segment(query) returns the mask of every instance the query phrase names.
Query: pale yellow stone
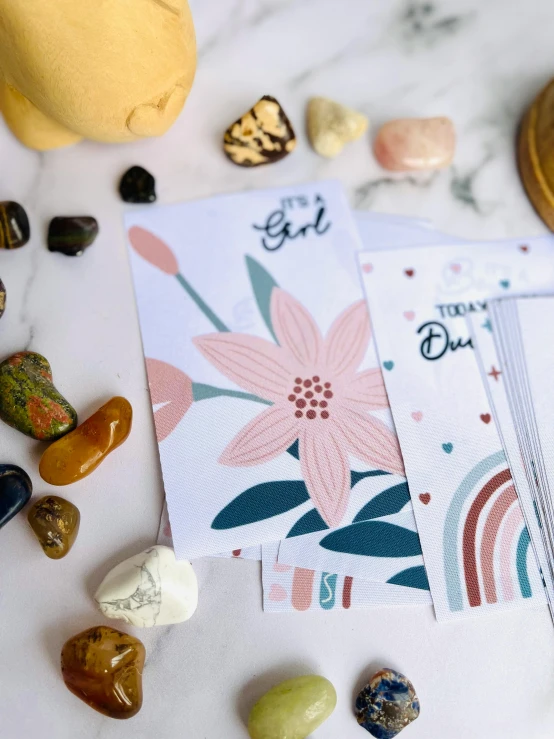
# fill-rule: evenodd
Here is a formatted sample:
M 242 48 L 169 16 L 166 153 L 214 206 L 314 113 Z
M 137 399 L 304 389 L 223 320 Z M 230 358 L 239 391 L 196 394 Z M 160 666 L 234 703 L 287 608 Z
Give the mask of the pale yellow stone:
M 32 148 L 46 150 L 74 143 L 82 138 L 108 142 L 122 142 L 162 134 L 172 125 L 182 108 L 192 85 L 196 66 L 196 50 L 194 30 L 187 0 L 0 0 L 0 108 L 10 129 L 23 143 Z
M 307 128 L 310 141 L 315 151 L 322 156 L 329 158 L 335 158 L 342 150 L 344 145 L 361 137 L 368 127 L 370 121 L 362 114 L 325 97 L 316 97 L 309 100 L 307 112 Z

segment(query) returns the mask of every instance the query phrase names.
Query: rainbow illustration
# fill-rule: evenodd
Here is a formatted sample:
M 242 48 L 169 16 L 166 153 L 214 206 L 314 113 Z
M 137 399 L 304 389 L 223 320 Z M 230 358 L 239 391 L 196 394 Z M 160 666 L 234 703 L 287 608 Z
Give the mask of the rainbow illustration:
M 489 604 L 512 601 L 517 597 L 529 598 L 533 595 L 528 568 L 528 555 L 530 540 L 504 453 L 500 451 L 483 459 L 466 476 L 454 494 L 445 521 L 443 537 L 444 551 L 444 568 L 449 606 L 452 612 L 463 610 L 466 606 L 477 607 L 485 603 Z M 530 567 L 534 566 L 532 559 Z

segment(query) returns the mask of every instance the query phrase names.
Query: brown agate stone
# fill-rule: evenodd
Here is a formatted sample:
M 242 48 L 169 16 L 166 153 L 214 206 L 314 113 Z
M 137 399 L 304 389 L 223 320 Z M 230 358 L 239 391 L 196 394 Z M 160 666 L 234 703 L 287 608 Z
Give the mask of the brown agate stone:
M 83 632 L 68 640 L 62 649 L 61 664 L 63 679 L 69 690 L 91 707 L 109 717 L 119 719 L 130 718 L 138 713 L 142 705 L 142 674 L 145 658 L 145 648 L 141 641 L 129 635 L 106 626 L 98 626 Z
M 55 496 L 44 496 L 33 505 L 28 514 L 28 521 L 44 552 L 50 559 L 60 559 L 67 555 L 74 543 L 78 533 L 80 521 L 80 513 L 76 506 L 61 497 Z

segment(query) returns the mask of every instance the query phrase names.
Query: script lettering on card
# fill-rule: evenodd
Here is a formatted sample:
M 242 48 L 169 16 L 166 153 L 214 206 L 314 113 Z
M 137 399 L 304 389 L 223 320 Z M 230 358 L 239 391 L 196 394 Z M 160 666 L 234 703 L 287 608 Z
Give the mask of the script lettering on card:
M 310 232 L 320 236 L 326 233 L 331 228 L 332 224 L 327 215 L 325 201 L 320 195 L 316 195 L 312 202 L 306 196 L 296 196 L 283 198 L 277 208 L 269 213 L 263 224 L 253 224 L 253 228 L 262 233 L 261 242 L 264 249 L 268 251 L 275 251 L 281 249 L 287 242 L 296 240 L 301 237 L 306 237 Z M 309 214 L 304 211 L 311 210 Z

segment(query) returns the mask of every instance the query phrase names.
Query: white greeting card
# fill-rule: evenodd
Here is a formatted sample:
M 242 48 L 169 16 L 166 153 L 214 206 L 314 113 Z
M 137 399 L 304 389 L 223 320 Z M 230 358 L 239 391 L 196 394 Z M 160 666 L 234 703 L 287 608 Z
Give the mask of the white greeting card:
M 194 558 L 285 538 L 289 532 L 306 533 L 349 523 L 347 512 L 359 481 L 390 475 L 393 488 L 404 471 L 371 334 L 369 317 L 358 277 L 355 252 L 361 245 L 344 195 L 338 183 L 326 182 L 278 190 L 253 192 L 172 206 L 147 208 L 126 214 L 130 256 L 174 544 L 178 558 Z M 370 502 L 366 495 L 357 512 Z
M 528 241 L 409 249 L 360 254 L 360 266 L 396 429 L 400 440 L 427 572 L 438 620 L 544 601 L 544 592 L 533 555 L 519 560 L 515 546 L 517 497 L 471 343 L 465 316 L 470 313 L 485 315 L 487 298 L 554 288 L 554 242 L 550 237 Z
M 492 414 L 498 431 L 514 482 L 523 515 L 517 508 L 512 512 L 511 525 L 506 529 L 516 543 L 516 554 L 522 563 L 526 559 L 529 536 L 541 572 L 549 592 L 554 596 L 554 581 L 542 541 L 543 533 L 537 516 L 536 497 L 537 478 L 532 469 L 532 464 L 524 464 L 527 450 L 520 445 L 519 437 L 523 431 L 521 427 L 516 429 L 515 414 L 512 410 L 507 390 L 507 381 L 505 343 L 500 336 L 495 321 L 491 321 L 491 314 L 495 305 L 510 304 L 509 319 L 514 325 L 518 322 L 515 300 L 489 300 L 486 317 L 482 314 L 468 316 L 468 322 L 483 384 L 488 395 Z M 524 589 L 528 589 L 525 579 L 525 570 L 521 564 L 520 569 Z M 539 321 L 535 330 L 541 325 Z
M 383 606 L 420 605 L 430 605 L 432 601 L 429 591 L 376 582 L 370 582 L 357 578 L 325 572 L 317 572 L 304 568 L 290 566 L 277 561 L 278 544 L 262 544 L 263 602 L 265 612 L 274 613 L 314 610 L 344 610 Z

